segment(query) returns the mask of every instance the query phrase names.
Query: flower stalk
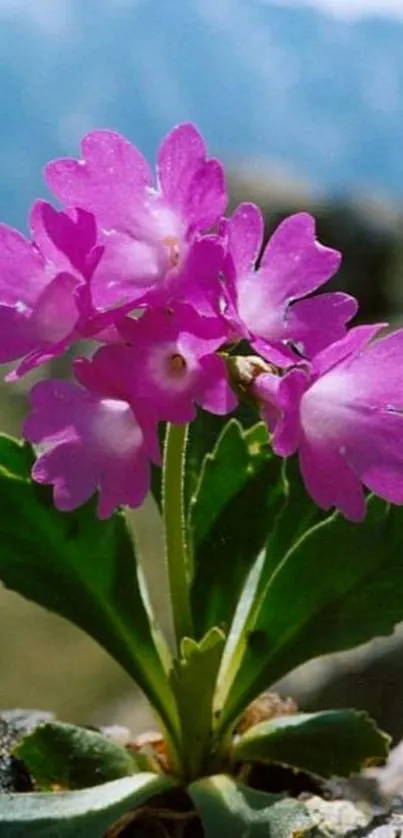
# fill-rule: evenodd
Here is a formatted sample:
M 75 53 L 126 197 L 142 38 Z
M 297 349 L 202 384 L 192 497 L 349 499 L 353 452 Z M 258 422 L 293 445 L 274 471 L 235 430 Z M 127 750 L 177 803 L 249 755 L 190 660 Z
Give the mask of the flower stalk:
M 189 558 L 186 538 L 184 500 L 184 472 L 188 426 L 168 423 L 165 438 L 163 469 L 163 515 L 165 538 L 165 551 L 168 573 L 169 585 L 177 652 L 180 653 L 180 644 L 183 637 L 192 637 L 193 632 L 189 593 Z

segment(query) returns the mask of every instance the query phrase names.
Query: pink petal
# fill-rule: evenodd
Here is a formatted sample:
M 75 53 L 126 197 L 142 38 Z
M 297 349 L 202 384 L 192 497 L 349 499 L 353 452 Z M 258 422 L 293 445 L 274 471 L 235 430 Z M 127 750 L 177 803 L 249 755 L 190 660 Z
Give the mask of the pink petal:
M 294 366 L 296 362 L 301 360 L 288 344 L 277 341 L 272 342 L 259 338 L 250 341 L 251 345 L 257 353 L 261 355 L 266 360 L 278 367 L 286 369 L 289 367 Z
M 132 508 L 140 507 L 148 492 L 150 483 L 150 467 L 147 458 L 141 453 L 129 463 L 122 464 L 118 462 L 110 465 L 109 469 L 100 476 L 100 490 L 98 502 L 98 518 L 103 519 L 110 517 L 119 505 L 126 505 Z
M 224 174 L 222 166 L 218 160 L 211 159 L 201 165 L 191 179 L 187 193 L 183 201 L 183 216 L 190 227 L 200 231 L 207 231 L 218 223 L 227 206 L 227 197 Z
M 312 374 L 317 378 L 345 359 L 357 355 L 371 340 L 384 327 L 388 324 L 382 323 L 381 324 L 365 325 L 356 327 L 352 329 L 341 339 L 337 342 L 330 345 L 314 358 L 312 365 Z
M 99 476 L 95 468 L 89 468 L 87 459 L 83 457 L 82 444 L 78 441 L 68 441 L 42 454 L 34 465 L 32 472 L 33 479 L 39 483 L 54 486 L 54 504 L 61 511 L 71 511 L 89 500 L 96 490 Z
M 157 162 L 157 177 L 162 193 L 169 204 L 181 211 L 186 203 L 190 181 L 195 172 L 204 161 L 206 154 L 206 149 L 204 141 L 197 129 L 190 123 L 184 123 L 175 127 L 163 140 L 158 151 Z
M 336 292 L 322 294 L 298 301 L 290 306 L 286 314 L 286 322 L 284 328 L 284 338 L 289 338 L 304 357 L 311 358 L 327 346 L 343 338 L 346 332 L 346 324 L 353 318 L 357 311 L 358 303 L 353 297 L 343 293 Z
M 38 250 L 17 231 L 6 225 L 0 224 L 0 303 L 7 305 L 23 304 L 25 306 L 32 306 L 38 295 L 49 281 L 49 276 L 45 273 L 43 260 Z
M 228 248 L 234 264 L 238 278 L 241 282 L 242 277 L 253 270 L 261 249 L 263 241 L 264 229 L 264 222 L 262 214 L 258 207 L 251 203 L 242 203 L 237 208 L 225 226 L 225 231 L 228 237 Z
M 34 467 L 33 476 L 39 482 L 53 484 L 55 503 L 61 510 L 69 510 L 83 504 L 98 487 L 100 492 L 99 513 L 101 517 L 109 516 L 117 505 L 127 502 L 136 505 L 142 501 L 148 488 L 149 475 L 148 460 L 142 431 L 127 401 L 102 397 L 68 382 L 46 381 L 34 387 L 32 394 L 33 411 L 25 423 L 24 434 L 30 441 L 43 443 L 49 447 L 39 458 Z
M 135 374 L 135 367 L 136 353 L 132 347 L 121 345 L 109 345 L 99 349 L 91 359 L 80 358 L 75 360 L 73 366 L 76 379 L 89 391 L 100 396 L 132 403 L 133 385 L 133 378 Z M 135 400 L 136 418 L 142 429 L 144 440 L 144 447 L 148 457 L 156 464 L 160 463 L 161 455 L 154 414 L 155 413 L 143 400 Z
M 96 245 L 97 233 L 95 218 L 92 214 L 80 209 L 74 210 L 74 217 L 70 217 L 67 213 L 56 211 L 48 202 L 37 200 L 32 208 L 30 218 L 30 227 L 36 243 L 45 259 L 53 265 L 56 271 L 65 271 L 73 268 L 81 274 L 86 275 L 88 264 L 88 255 Z
M 125 399 L 129 391 L 128 387 L 127 370 L 133 353 L 133 349 L 123 346 L 115 346 L 101 347 L 91 359 L 81 358 L 75 360 L 73 365 L 75 377 L 85 388 L 94 393 L 112 398 Z
M 152 291 L 154 285 L 159 279 L 166 266 L 159 263 L 159 251 L 145 241 L 135 239 L 124 233 L 112 232 L 103 238 L 104 249 L 102 257 L 93 274 L 91 286 L 94 306 L 101 310 L 111 306 L 116 307 L 129 302 L 136 303 L 143 299 L 148 290 Z
M 190 227 L 200 230 L 206 230 L 215 225 L 225 209 L 227 200 L 223 170 L 221 164 L 216 160 L 206 160 L 206 150 L 204 141 L 195 127 L 189 123 L 183 123 L 172 130 L 163 141 L 158 152 L 157 167 L 158 180 L 163 194 L 168 204 L 177 210 Z
M 270 432 L 273 433 L 279 420 L 281 419 L 281 411 L 278 406 L 277 402 L 278 396 L 278 391 L 281 381 L 279 376 L 269 373 L 264 373 L 256 377 L 253 386 L 253 394 L 259 401 L 260 412 L 263 419 L 266 423 Z
M 208 236 L 195 240 L 190 247 L 182 271 L 172 284 L 171 289 L 174 297 L 185 300 L 199 313 L 207 316 L 216 315 L 220 312 L 223 295 L 223 289 L 220 274 L 224 264 L 224 250 L 222 242 L 216 236 Z
M 273 450 L 281 456 L 286 457 L 295 453 L 300 443 L 301 437 L 300 404 L 302 396 L 307 387 L 308 381 L 308 376 L 306 372 L 298 369 L 293 369 L 280 382 L 277 391 L 276 407 L 282 412 L 274 430 L 273 439 Z
M 366 398 L 371 405 L 377 405 L 386 407 L 391 410 L 403 410 L 403 372 L 402 368 L 403 350 L 403 330 L 401 329 L 369 344 L 365 350 L 347 359 L 342 363 L 341 367 L 348 375 L 353 376 L 354 397 L 357 401 Z
M 63 342 L 49 347 L 45 345 L 37 348 L 33 348 L 19 363 L 16 368 L 5 376 L 5 380 L 8 382 L 14 382 L 19 380 L 28 373 L 40 366 L 47 363 L 64 352 L 67 347 Z
M 362 326 L 359 334 L 355 336 L 355 353 L 348 356 L 313 384 L 308 402 L 310 413 L 307 414 L 308 424 L 314 433 L 314 422 L 317 427 L 317 434 L 321 433 L 320 426 L 324 429 L 330 444 L 337 445 L 339 451 L 365 485 L 386 500 L 397 503 L 403 503 L 403 378 L 401 362 L 403 347 L 403 329 L 365 346 L 363 340 L 359 346 L 357 338 L 366 336 Z M 315 420 L 315 405 L 318 412 Z
M 135 211 L 137 200 L 144 199 L 145 189 L 151 182 L 151 173 L 149 167 L 142 154 L 129 142 L 117 132 L 105 130 L 90 132 L 82 142 L 83 160 L 63 159 L 54 161 L 48 164 L 45 170 L 46 182 L 55 195 L 69 207 L 79 206 L 88 211 L 94 213 L 100 226 L 107 228 L 121 227 L 126 230 L 130 224 L 131 213 Z
M 37 366 L 46 362 L 53 357 L 62 354 L 78 335 L 75 330 L 80 316 L 75 295 L 79 280 L 68 274 L 58 274 L 45 288 L 39 297 L 32 311 L 21 312 L 16 308 L 0 306 L 0 363 L 16 360 L 23 358 L 16 370 L 6 376 L 8 381 L 16 380 Z
M 122 321 L 119 326 L 123 339 L 133 345 L 124 347 L 107 347 L 97 353 L 105 362 L 119 365 L 126 379 L 126 384 L 136 415 L 142 404 L 147 406 L 150 412 L 154 412 L 160 421 L 184 422 L 191 421 L 195 415 L 195 403 L 201 403 L 208 399 L 212 410 L 225 411 L 236 403 L 227 383 L 224 361 L 214 354 L 225 338 L 226 328 L 221 318 L 200 316 L 192 307 L 184 303 L 178 303 L 167 309 L 148 309 L 140 319 Z M 181 362 L 179 368 L 171 363 L 177 356 Z
M 224 360 L 216 355 L 211 355 L 204 357 L 201 361 L 201 365 L 204 371 L 206 383 L 204 391 L 198 398 L 198 402 L 203 409 L 217 415 L 226 415 L 234 411 L 238 404 L 238 400 L 228 381 L 226 367 Z
M 322 509 L 327 510 L 334 506 L 338 509 L 349 519 L 358 523 L 364 519 L 366 512 L 366 505 L 360 479 L 349 466 L 344 458 L 340 453 L 323 442 L 323 444 L 316 440 L 312 442 L 304 438 L 299 450 L 299 459 L 302 476 L 307 490 L 317 505 Z
M 79 319 L 79 313 L 75 297 L 75 293 L 81 283 L 79 279 L 67 273 L 60 273 L 46 287 L 38 299 L 32 315 L 32 324 L 38 337 L 38 341 L 55 344 L 65 340 L 73 331 Z
M 345 426 L 341 441 L 346 460 L 354 471 L 368 488 L 386 501 L 398 504 L 403 504 L 403 415 L 385 410 L 374 411 L 370 409 L 366 412 L 357 403 L 357 410 L 352 406 L 350 425 Z
M 314 291 L 332 277 L 340 267 L 341 253 L 321 245 L 315 238 L 315 219 L 307 213 L 300 213 L 286 218 L 277 228 L 271 237 L 262 257 L 259 273 L 259 280 L 267 290 L 267 295 L 273 307 L 283 306 L 289 301 L 298 299 Z
M 14 307 L 0 305 L 0 363 L 2 364 L 17 360 L 33 350 L 36 345 L 37 337 L 31 321 L 30 317 L 19 311 Z
M 70 429 L 72 438 L 77 438 L 71 426 L 71 416 L 78 415 L 82 409 L 83 393 L 75 384 L 64 380 L 44 380 L 35 384 L 30 393 L 30 400 L 32 411 L 25 420 L 23 431 L 25 437 L 34 443 L 40 443 L 44 437 L 50 442 L 60 442 L 64 440 L 66 431 Z

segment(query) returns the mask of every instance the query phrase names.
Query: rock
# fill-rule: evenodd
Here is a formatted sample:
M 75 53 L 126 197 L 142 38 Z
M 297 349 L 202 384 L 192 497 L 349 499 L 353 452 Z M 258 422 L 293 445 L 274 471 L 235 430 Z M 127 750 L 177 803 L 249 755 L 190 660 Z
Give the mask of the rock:
M 25 735 L 33 731 L 39 725 L 54 719 L 53 714 L 44 712 L 18 709 L 0 712 L 0 793 L 33 791 L 32 781 L 27 770 L 22 762 L 13 756 L 12 751 L 17 742 Z

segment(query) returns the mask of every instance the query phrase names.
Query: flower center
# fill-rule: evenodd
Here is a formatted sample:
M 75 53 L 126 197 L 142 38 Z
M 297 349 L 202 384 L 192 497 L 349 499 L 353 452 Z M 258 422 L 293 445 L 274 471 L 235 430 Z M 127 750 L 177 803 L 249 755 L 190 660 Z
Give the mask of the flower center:
M 163 239 L 163 245 L 167 248 L 168 252 L 168 256 L 169 266 L 173 268 L 177 267 L 180 261 L 180 251 L 179 242 L 177 238 L 173 236 L 168 236 Z
M 173 353 L 168 360 L 169 369 L 172 374 L 176 377 L 180 377 L 187 372 L 187 366 L 186 361 L 184 357 L 178 353 Z

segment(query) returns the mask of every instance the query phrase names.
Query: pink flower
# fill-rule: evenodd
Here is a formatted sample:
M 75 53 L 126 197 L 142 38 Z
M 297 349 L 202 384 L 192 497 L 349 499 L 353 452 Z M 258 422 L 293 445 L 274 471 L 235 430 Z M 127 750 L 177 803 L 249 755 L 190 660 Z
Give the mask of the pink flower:
M 257 351 L 269 360 L 284 367 L 295 361 L 294 347 L 300 355 L 310 358 L 327 345 L 344 336 L 347 322 L 356 314 L 357 304 L 354 298 L 342 293 L 329 293 L 308 297 L 336 273 L 341 261 L 340 253 L 322 245 L 315 239 L 315 221 L 308 213 L 299 213 L 284 220 L 272 235 L 263 253 L 258 271 L 255 267 L 263 242 L 264 225 L 261 213 L 255 205 L 246 203 L 240 205 L 231 218 L 222 222 L 221 231 L 228 243 L 228 255 L 226 271 L 229 288 L 228 316 L 239 335 L 248 338 Z
M 362 484 L 386 501 L 403 505 L 403 329 L 373 342 L 369 342 L 382 326 L 376 325 L 353 328 L 343 339 L 322 351 L 314 358 L 310 369 L 295 368 L 281 378 L 263 374 L 255 381 L 255 392 L 262 403 L 263 414 L 273 432 L 273 448 L 279 456 L 287 457 L 298 451 L 301 470 L 306 488 L 319 507 L 327 509 L 335 505 L 347 518 L 359 522 L 365 517 L 365 501 Z
M 88 278 L 100 254 L 95 246 L 96 230 L 93 217 L 85 211 L 77 210 L 73 217 L 57 212 L 45 202 L 37 202 L 33 208 L 30 220 L 34 239 L 31 243 L 15 230 L 5 225 L 0 225 L 0 363 L 23 359 L 9 378 L 17 378 L 39 364 L 64 351 L 78 337 L 86 332 L 84 324 L 90 316 L 90 310 Z
M 100 310 L 128 303 L 137 305 L 152 302 L 164 302 L 186 275 L 189 253 L 200 234 L 215 225 L 225 208 L 227 199 L 222 168 L 217 160 L 207 159 L 204 141 L 193 125 L 182 124 L 173 129 L 163 140 L 158 152 L 156 185 L 153 186 L 151 170 L 140 152 L 118 133 L 106 130 L 94 131 L 87 135 L 82 142 L 83 160 L 56 160 L 47 165 L 46 174 L 49 187 L 69 207 L 79 206 L 95 214 L 100 231 L 100 242 L 104 247 L 104 254 L 94 274 L 92 287 L 94 304 Z
M 213 413 L 224 415 L 232 411 L 238 402 L 228 383 L 225 362 L 215 351 L 226 341 L 226 332 L 220 319 L 211 317 L 202 317 L 186 304 L 177 303 L 176 308 L 147 310 L 138 320 L 127 319 L 118 326 L 127 346 L 113 346 L 101 348 L 95 356 L 111 369 L 120 370 L 125 380 L 135 412 L 142 403 L 160 421 L 183 423 L 194 420 L 196 413 L 196 404 Z
M 134 508 L 141 504 L 149 488 L 150 476 L 150 459 L 159 462 L 159 451 L 156 425 L 143 413 L 140 418 L 135 415 L 127 399 L 124 377 L 114 368 L 112 378 L 107 364 L 99 357 L 93 360 L 77 363 L 75 369 L 76 375 L 82 386 L 67 381 L 49 380 L 35 384 L 31 394 L 32 411 L 24 424 L 24 437 L 34 443 L 40 443 L 46 447 L 34 465 L 32 475 L 36 482 L 53 485 L 55 506 L 62 511 L 69 511 L 85 503 L 99 489 L 98 514 L 100 518 L 108 518 L 120 503 Z

